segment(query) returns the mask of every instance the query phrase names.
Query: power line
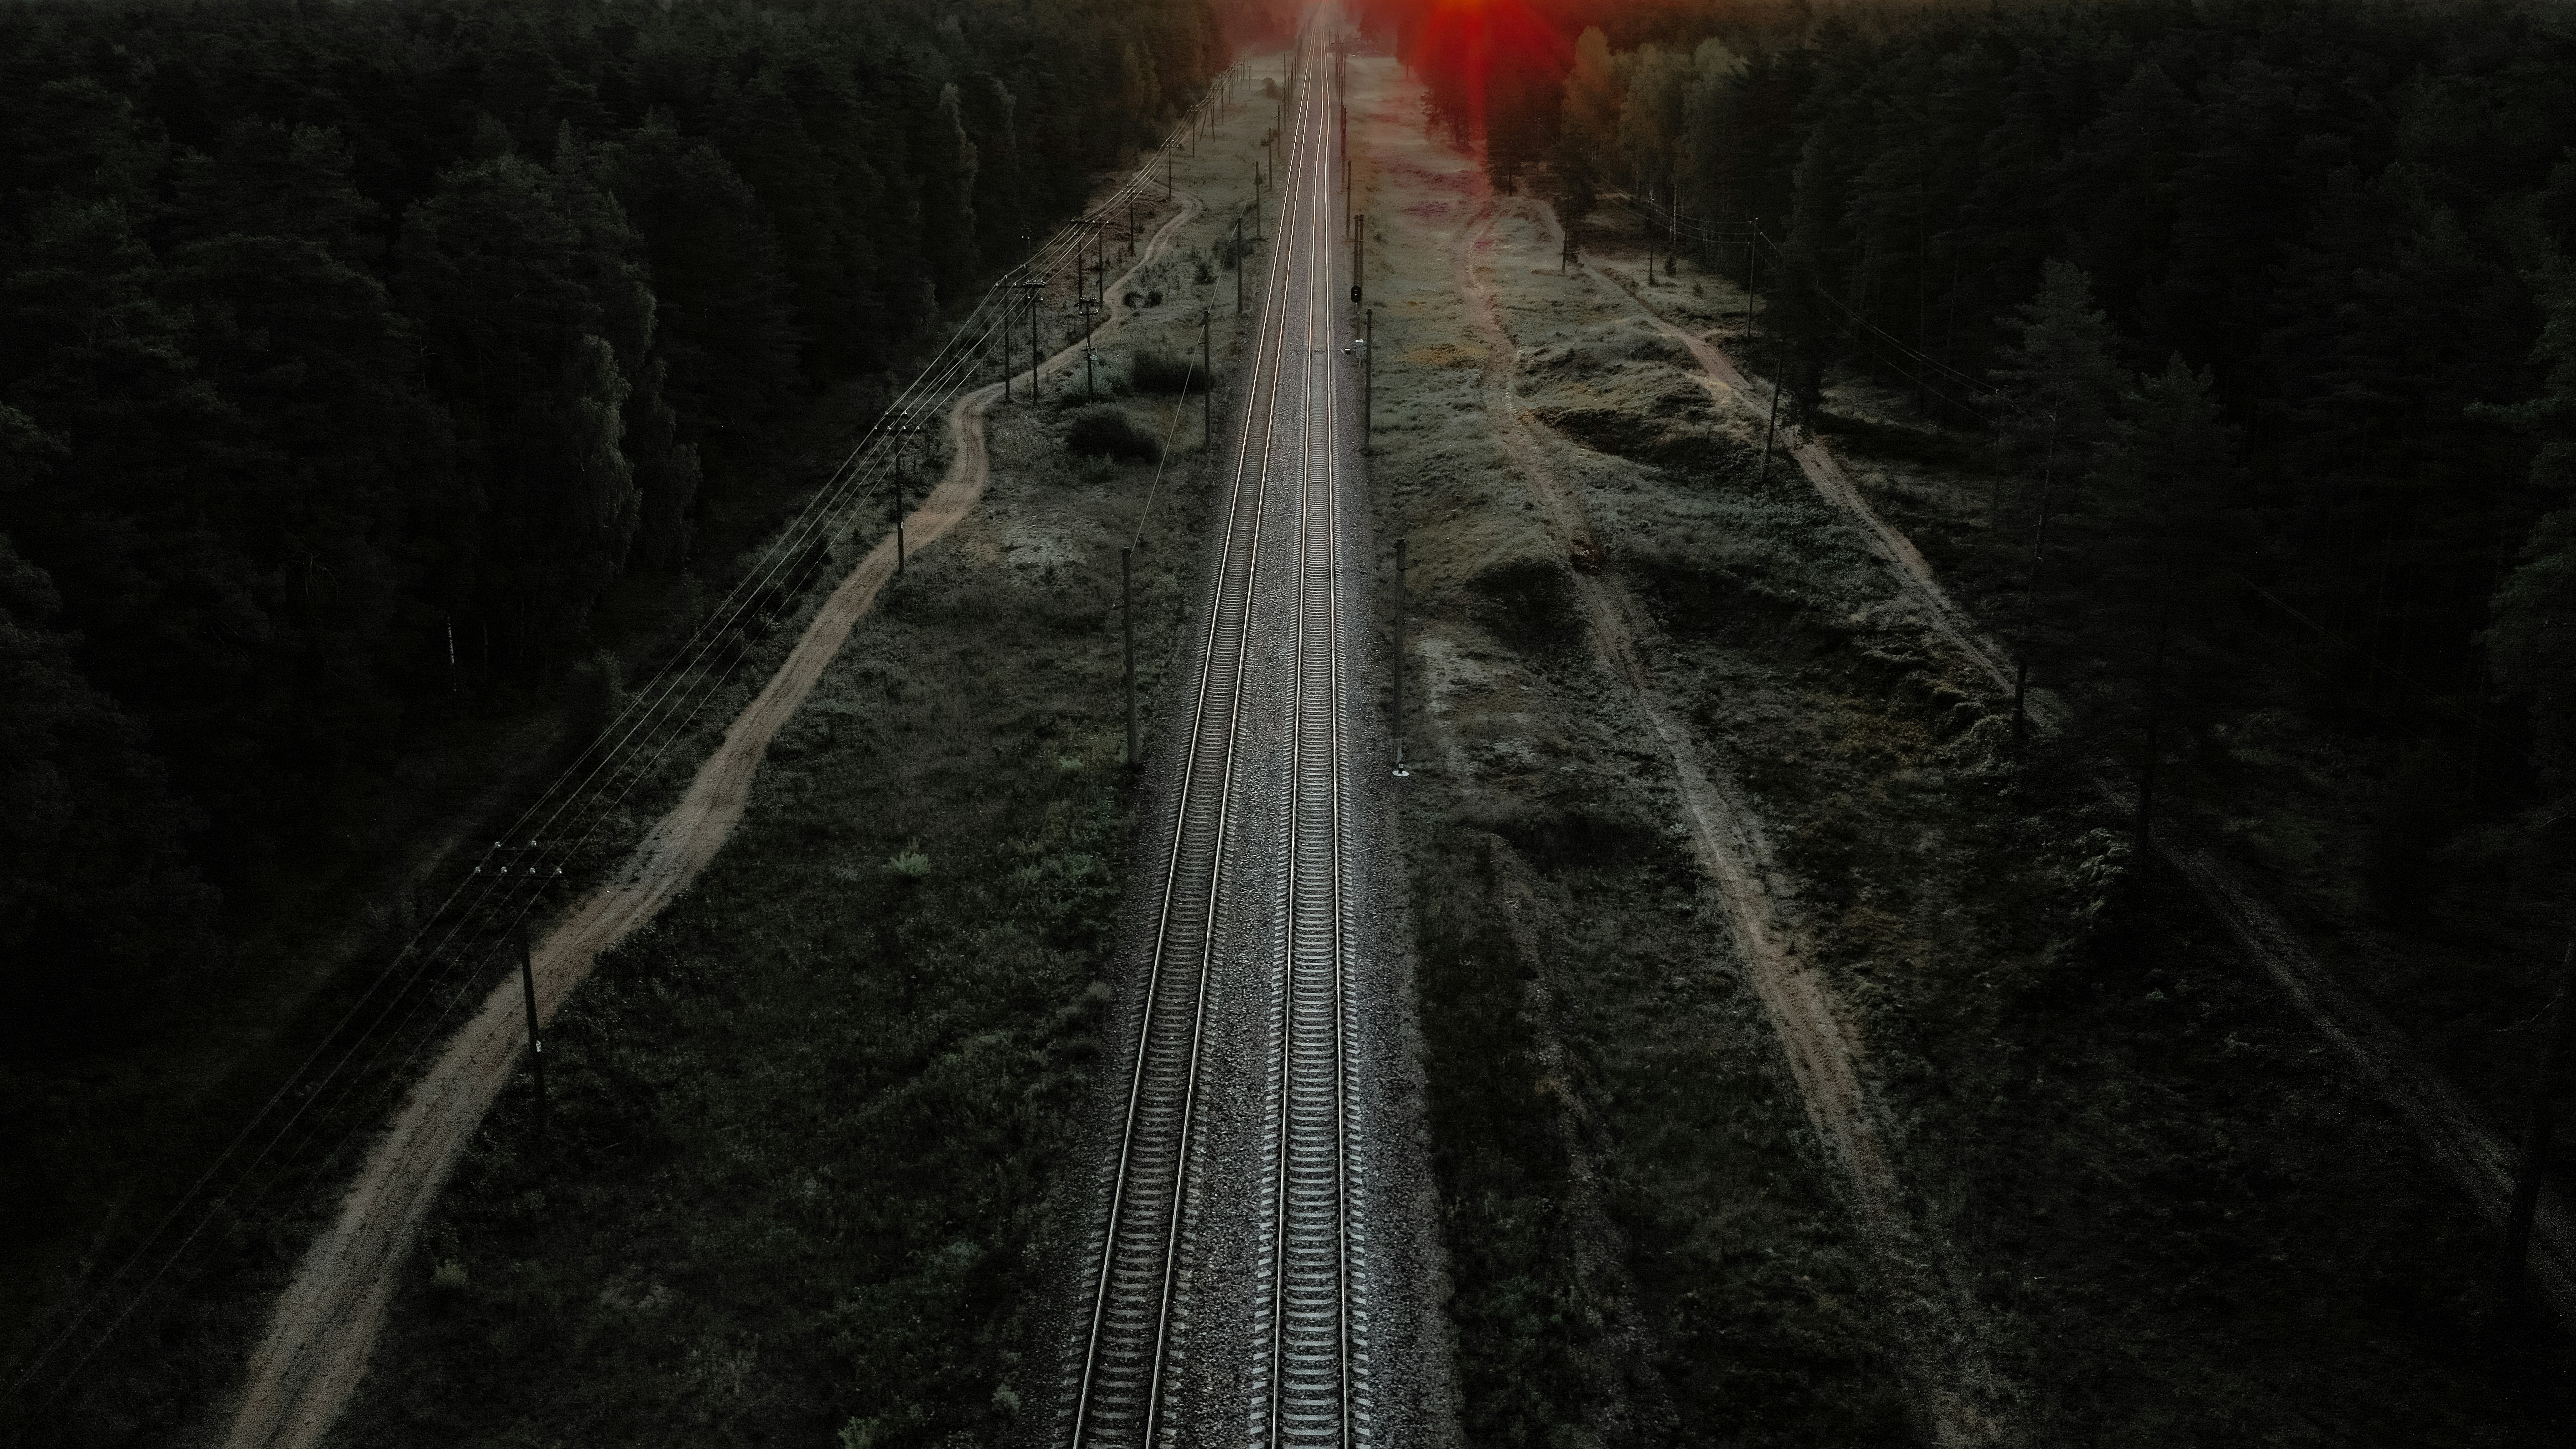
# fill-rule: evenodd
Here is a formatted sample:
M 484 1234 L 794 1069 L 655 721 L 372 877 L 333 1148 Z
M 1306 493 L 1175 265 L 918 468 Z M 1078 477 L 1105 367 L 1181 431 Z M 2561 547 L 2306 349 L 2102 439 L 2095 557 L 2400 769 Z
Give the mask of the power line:
M 1209 115 L 1231 66 L 1119 189 L 1054 232 L 1032 256 L 996 279 L 929 360 L 718 602 L 599 734 L 477 859 L 302 1060 L 119 1266 L 79 1305 L 9 1386 L 8 1395 L 32 1408 L 56 1401 L 277 1150 L 328 1099 L 318 1120 L 329 1121 L 373 1082 L 379 1094 L 407 1085 L 412 1064 L 471 992 L 479 964 L 542 903 L 545 889 L 612 833 L 617 813 L 691 731 L 708 704 L 737 681 L 754 652 L 741 634 L 764 600 L 802 600 L 830 555 L 830 544 L 856 523 L 860 508 L 880 492 L 893 464 L 891 419 L 945 410 L 973 381 L 990 341 L 1011 326 L 1013 288 L 1034 282 L 1039 289 L 1079 266 L 1083 233 L 1159 184 L 1152 172 Z M 121 1292 L 124 1300 L 51 1387 L 28 1398 L 40 1375 Z M 445 1004 L 388 1077 L 377 1077 L 386 1057 L 430 1003 L 453 983 Z M 194 1222 L 130 1294 L 118 1288 L 193 1214 Z M 307 1180 L 329 1167 L 375 1119 L 372 1110 L 319 1163 L 298 1176 Z M 288 1179 L 281 1173 L 251 1193 L 262 1198 Z M 261 1134 L 291 1097 L 298 1099 L 274 1129 Z M 373 1042 L 375 1047 L 354 1075 L 349 1068 Z M 238 1160 L 239 1172 L 219 1190 L 215 1186 Z M 375 1012 L 353 1036 L 350 1027 Z

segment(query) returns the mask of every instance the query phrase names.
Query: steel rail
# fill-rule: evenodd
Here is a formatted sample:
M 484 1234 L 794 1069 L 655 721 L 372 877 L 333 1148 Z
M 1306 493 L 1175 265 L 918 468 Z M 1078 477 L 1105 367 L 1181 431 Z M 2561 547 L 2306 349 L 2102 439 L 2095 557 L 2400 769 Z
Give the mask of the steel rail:
M 1211 592 L 1189 737 L 1172 829 L 1126 1107 L 1069 1437 L 1070 1445 L 1151 1446 L 1159 1428 L 1201 1060 L 1240 734 L 1243 670 L 1255 597 L 1277 409 L 1291 248 L 1273 249 L 1230 487 L 1223 548 Z M 1257 467 L 1253 443 L 1256 418 L 1261 426 Z
M 1269 1446 L 1350 1445 L 1353 1439 L 1346 955 L 1344 701 L 1340 631 L 1339 387 L 1334 269 L 1339 247 L 1316 247 L 1332 197 L 1332 147 L 1298 179 L 1310 211 L 1299 535 L 1296 689 L 1291 704 L 1287 909 L 1282 936 L 1270 1229 L 1269 1379 L 1264 1437 Z M 1318 124 L 1333 113 L 1333 67 L 1326 64 L 1313 113 Z

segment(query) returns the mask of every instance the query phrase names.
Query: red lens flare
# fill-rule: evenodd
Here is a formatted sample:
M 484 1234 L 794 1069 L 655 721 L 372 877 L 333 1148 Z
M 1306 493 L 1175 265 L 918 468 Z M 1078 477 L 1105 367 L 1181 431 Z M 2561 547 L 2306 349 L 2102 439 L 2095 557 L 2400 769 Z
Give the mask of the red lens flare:
M 1557 27 L 1526 0 L 1419 0 L 1397 7 L 1404 59 L 1430 86 L 1435 105 L 1471 145 L 1483 146 L 1496 102 L 1559 86 L 1572 61 L 1572 49 Z

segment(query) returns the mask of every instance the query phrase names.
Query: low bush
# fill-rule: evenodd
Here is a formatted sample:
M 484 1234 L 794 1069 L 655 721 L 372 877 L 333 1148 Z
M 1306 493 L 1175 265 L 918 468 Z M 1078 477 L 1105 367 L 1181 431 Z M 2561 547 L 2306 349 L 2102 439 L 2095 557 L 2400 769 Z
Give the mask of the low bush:
M 1150 433 L 1139 427 L 1120 409 L 1105 406 L 1087 409 L 1074 419 L 1067 433 L 1067 447 L 1076 455 L 1132 462 L 1149 461 L 1160 455 L 1160 441 Z
M 1156 350 L 1140 350 L 1132 356 L 1129 369 L 1131 386 L 1135 391 L 1151 393 L 1180 393 L 1205 382 L 1197 373 L 1195 360 Z

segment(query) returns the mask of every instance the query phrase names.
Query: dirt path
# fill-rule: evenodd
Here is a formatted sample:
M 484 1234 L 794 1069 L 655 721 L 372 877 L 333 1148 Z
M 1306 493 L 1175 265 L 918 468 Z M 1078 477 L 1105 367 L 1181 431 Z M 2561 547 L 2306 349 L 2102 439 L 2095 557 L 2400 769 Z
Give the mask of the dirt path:
M 505 981 L 452 1038 L 376 1141 L 332 1222 L 308 1249 L 248 1365 L 245 1386 L 224 1443 L 227 1449 L 306 1449 L 321 1442 L 361 1381 L 417 1232 L 480 1122 L 514 1072 L 526 1040 L 519 986 Z M 645 836 L 613 881 L 584 898 L 533 944 L 533 970 L 540 1017 L 549 1020 L 610 949 L 676 899 L 716 855 L 740 820 L 768 745 L 803 701 L 897 570 L 892 534 L 872 548 L 835 589 L 758 696 L 735 718 L 680 800 Z M 995 382 L 960 397 L 947 414 L 953 460 L 938 486 L 905 519 L 910 549 L 928 547 L 962 521 L 981 498 L 990 472 L 983 418 L 1003 387 Z M 1184 197 L 1181 207 L 1158 228 L 1116 290 L 1103 330 L 1124 319 L 1124 282 L 1167 249 L 1170 237 L 1198 211 L 1196 197 Z M 1060 372 L 1079 362 L 1079 341 L 1049 358 L 1043 366 Z
M 2448 1173 L 2484 1217 L 2501 1228 L 2520 1154 L 2445 1077 L 2422 1060 L 2396 1028 L 2368 1004 L 2344 992 L 2287 919 L 2228 862 L 2197 842 L 2179 822 L 2160 824 L 2156 852 L 2183 877 L 2244 954 L 2265 972 L 2312 1028 L 2358 1072 L 2418 1137 L 2428 1156 Z M 1792 451 L 1820 496 L 1843 512 L 1905 587 L 1926 607 L 1927 621 L 2004 694 L 2013 689 L 2012 659 L 1943 589 L 1910 539 L 1884 521 L 1858 492 L 1825 446 L 1810 437 Z M 1629 297 L 1641 319 L 1688 348 L 1703 370 L 1701 381 L 1717 403 L 1761 413 L 1764 397 L 1716 345 L 1665 318 L 1634 288 L 1585 261 L 1584 270 L 1602 284 Z M 2564 1202 L 2544 1198 L 2535 1223 L 2530 1277 L 2563 1322 L 2576 1322 L 2576 1227 Z M 2033 720 L 2045 730 L 2065 722 L 2064 705 L 2035 690 L 2029 703 Z M 2135 802 L 2123 784 L 2105 780 L 2104 792 L 2125 805 Z
M 1787 450 L 1821 497 L 1851 519 L 1866 543 L 1925 606 L 1928 623 L 2005 692 L 2013 687 L 2012 664 L 2001 647 L 1983 633 L 1942 588 L 1929 565 L 1906 535 L 1886 523 L 1854 486 L 1828 449 L 1811 437 L 1802 437 Z M 1703 370 L 1699 380 L 1719 405 L 1747 409 L 1759 417 L 1768 400 L 1710 341 L 1667 320 L 1621 279 L 1613 278 L 1586 259 L 1583 270 L 1604 286 L 1630 297 L 1640 318 L 1688 349 Z M 2043 707 L 2035 700 L 2031 710 L 2036 717 Z
M 1838 1163 L 1904 1333 L 1914 1396 L 1940 1445 L 1994 1444 L 2007 1438 L 1979 1404 L 1998 1398 L 1968 1298 L 1947 1289 L 1923 1258 L 1947 1256 L 1927 1246 L 1907 1209 L 1886 1148 L 1883 1123 L 1861 1080 L 1856 1051 L 1821 972 L 1801 962 L 1801 935 L 1764 882 L 1781 874 L 1757 819 L 1704 760 L 1695 734 L 1680 723 L 1637 649 L 1639 606 L 1617 577 L 1580 565 L 1570 571 L 1596 656 L 1622 688 L 1668 759 L 1695 857 L 1715 889 L 1749 980 L 1782 1045 L 1809 1120 Z M 1459 237 L 1459 284 L 1485 351 L 1485 409 L 1503 445 L 1572 559 L 1597 557 L 1581 502 L 1551 464 L 1537 425 L 1515 395 L 1513 345 L 1483 260 L 1495 250 L 1495 221 L 1514 212 L 1546 234 L 1554 219 L 1534 202 L 1489 198 Z

